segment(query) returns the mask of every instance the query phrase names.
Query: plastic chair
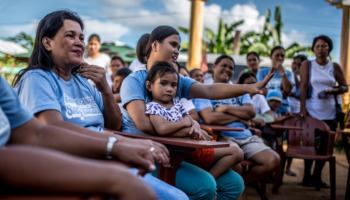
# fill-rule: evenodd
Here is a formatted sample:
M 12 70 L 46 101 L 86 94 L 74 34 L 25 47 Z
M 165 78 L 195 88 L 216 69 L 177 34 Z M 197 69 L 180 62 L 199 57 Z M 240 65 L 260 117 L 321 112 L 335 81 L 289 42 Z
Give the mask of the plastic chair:
M 322 121 L 312 117 L 308 116 L 302 121 L 297 115 L 292 118 L 284 121 L 284 125 L 288 125 L 302 128 L 302 130 L 289 130 L 288 146 L 287 150 L 284 155 L 286 159 L 283 159 L 283 168 L 284 170 L 285 164 L 285 160 L 288 158 L 296 158 L 310 160 L 321 160 L 328 161 L 329 163 L 331 199 L 335 199 L 335 162 L 335 156 L 333 156 L 333 151 L 335 132 L 331 131 L 327 125 Z M 320 155 L 316 154 L 315 147 L 315 131 L 317 130 L 322 131 L 328 135 L 328 141 L 327 151 L 325 155 Z M 283 181 L 283 169 L 280 174 L 282 181 Z
M 216 125 L 199 124 L 203 130 L 212 135 L 214 141 L 215 140 L 216 141 L 221 133 L 221 131 L 243 131 L 243 129 L 236 128 L 224 126 Z M 259 194 L 261 198 L 261 200 L 265 200 L 267 199 L 266 192 L 266 178 L 259 181 L 261 185 L 257 184 L 255 186 L 255 188 Z M 241 164 L 242 166 L 242 176 L 244 180 L 245 184 L 256 183 L 258 182 L 253 182 L 244 178 L 244 175 L 249 169 L 250 168 L 254 166 L 254 163 L 248 160 L 243 160 Z M 259 129 L 251 128 L 250 127 L 250 132 L 251 130 L 252 134 L 261 137 L 261 132 Z

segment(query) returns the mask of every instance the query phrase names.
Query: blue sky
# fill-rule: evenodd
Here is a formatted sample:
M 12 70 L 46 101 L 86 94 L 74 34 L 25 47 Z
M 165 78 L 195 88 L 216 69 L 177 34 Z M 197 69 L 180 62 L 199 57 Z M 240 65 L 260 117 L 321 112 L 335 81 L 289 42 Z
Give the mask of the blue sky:
M 188 27 L 190 16 L 190 1 L 186 0 L 74 0 L 0 0 L 0 38 L 3 39 L 10 36 L 13 36 L 22 31 L 26 32 L 34 37 L 36 27 L 40 19 L 50 12 L 60 9 L 69 9 L 78 13 L 84 20 L 86 27 L 85 33 L 88 37 L 91 33 L 96 33 L 100 34 L 102 41 L 121 41 L 135 48 L 138 38 L 144 33 L 149 32 L 158 25 L 170 25 L 176 27 L 181 26 Z M 266 10 L 270 8 L 273 18 L 275 7 L 280 3 L 282 10 L 283 31 L 282 38 L 283 46 L 287 46 L 294 42 L 297 42 L 302 45 L 311 45 L 313 37 L 323 34 L 329 35 L 334 43 L 334 50 L 332 51 L 335 61 L 339 61 L 341 29 L 342 10 L 332 6 L 324 0 L 209 0 L 205 3 L 204 26 L 216 31 L 219 17 L 223 18 L 225 22 L 232 23 L 241 19 L 245 19 L 245 23 L 239 27 L 243 33 L 247 31 L 254 30 L 259 31 L 262 27 Z M 182 41 L 187 41 L 189 37 L 181 34 Z

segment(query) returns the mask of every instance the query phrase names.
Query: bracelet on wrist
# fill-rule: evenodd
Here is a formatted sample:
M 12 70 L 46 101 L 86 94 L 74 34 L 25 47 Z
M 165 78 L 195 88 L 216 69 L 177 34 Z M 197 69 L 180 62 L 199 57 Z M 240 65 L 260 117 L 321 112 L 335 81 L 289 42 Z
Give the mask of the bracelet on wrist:
M 113 145 L 114 147 L 114 144 L 118 142 L 118 139 L 115 137 L 110 137 L 109 136 L 108 141 L 106 148 L 106 159 L 112 159 L 112 154 L 111 156 Z

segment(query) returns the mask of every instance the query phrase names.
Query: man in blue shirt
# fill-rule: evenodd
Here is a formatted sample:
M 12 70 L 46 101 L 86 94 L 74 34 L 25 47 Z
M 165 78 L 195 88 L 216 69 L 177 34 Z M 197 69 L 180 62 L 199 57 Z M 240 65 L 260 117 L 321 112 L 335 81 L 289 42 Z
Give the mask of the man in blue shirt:
M 195 107 L 201 118 L 202 123 L 217 125 L 223 125 L 231 127 L 240 128 L 244 130 L 243 132 L 229 131 L 222 131 L 220 138 L 220 140 L 229 142 L 232 145 L 239 146 L 243 151 L 246 159 L 252 160 L 256 164 L 252 168 L 244 177 L 245 181 L 249 180 L 252 182 L 258 181 L 267 176 L 279 165 L 279 158 L 278 154 L 265 145 L 262 139 L 252 134 L 249 129 L 249 122 L 255 115 L 255 109 L 250 98 L 249 93 L 241 96 L 233 98 L 219 100 L 197 99 L 193 99 Z M 234 66 L 234 62 L 232 58 L 226 55 L 222 55 L 217 60 L 213 66 L 213 72 L 214 83 L 228 83 L 233 76 Z

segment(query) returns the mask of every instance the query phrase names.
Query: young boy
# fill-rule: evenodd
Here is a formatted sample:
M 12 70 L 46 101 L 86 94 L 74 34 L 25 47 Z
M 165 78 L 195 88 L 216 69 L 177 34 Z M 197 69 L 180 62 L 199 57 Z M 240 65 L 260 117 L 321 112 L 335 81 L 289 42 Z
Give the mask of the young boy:
M 278 89 L 274 89 L 276 90 L 269 90 L 266 99 L 270 108 L 272 115 L 274 119 L 273 123 L 279 123 L 291 117 L 292 115 L 288 112 L 284 114 L 283 116 L 281 112 L 277 111 L 277 109 L 282 103 L 282 99 L 283 99 L 281 91 Z M 276 149 L 276 145 L 277 141 L 279 138 L 276 137 L 276 131 L 274 130 L 269 126 L 265 126 L 262 130 L 262 137 L 267 145 L 271 147 L 272 149 Z
M 283 116 L 281 112 L 277 111 L 277 109 L 282 103 L 283 98 L 282 95 L 281 91 L 278 89 L 274 90 L 269 90 L 268 95 L 267 93 L 266 99 L 273 115 L 274 119 L 274 123 L 279 123 L 284 121 L 292 116 L 291 113 L 287 112 L 286 112 Z
M 283 116 L 282 113 L 277 111 L 277 109 L 282 103 L 282 93 L 278 89 L 276 90 L 269 90 L 268 95 L 267 93 L 266 99 L 271 110 L 272 114 L 274 118 L 274 123 L 280 123 L 289 118 L 292 117 L 292 113 L 287 112 Z M 275 149 L 276 142 L 280 141 L 281 142 L 282 142 L 282 138 L 276 138 L 275 131 L 271 129 L 270 130 L 270 134 L 268 134 L 266 128 L 265 131 L 263 129 L 263 137 L 266 142 L 272 145 L 273 148 Z M 286 174 L 292 176 L 296 176 L 296 173 L 291 170 L 290 168 L 292 161 L 292 159 L 288 159 L 286 171 Z

